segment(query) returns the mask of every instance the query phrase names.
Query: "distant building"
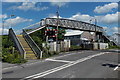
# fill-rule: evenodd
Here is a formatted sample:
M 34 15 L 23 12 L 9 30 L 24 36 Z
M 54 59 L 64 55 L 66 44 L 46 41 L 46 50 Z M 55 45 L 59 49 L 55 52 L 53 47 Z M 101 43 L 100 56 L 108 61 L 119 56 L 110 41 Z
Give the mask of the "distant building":
M 84 43 L 90 43 L 93 39 L 94 41 L 94 33 L 87 32 L 83 31 L 85 32 L 81 31 L 77 31 L 79 32 L 72 31 L 74 32 L 67 32 L 65 35 L 65 39 L 69 39 L 71 41 L 71 45 L 75 45 L 79 46 Z

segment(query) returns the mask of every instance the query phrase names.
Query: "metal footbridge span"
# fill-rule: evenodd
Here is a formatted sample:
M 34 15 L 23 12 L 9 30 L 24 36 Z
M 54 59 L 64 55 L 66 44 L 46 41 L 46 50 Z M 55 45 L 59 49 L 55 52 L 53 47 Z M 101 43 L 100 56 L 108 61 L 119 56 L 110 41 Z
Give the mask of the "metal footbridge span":
M 68 19 L 64 19 L 60 18 L 59 20 L 56 18 L 47 18 L 43 19 L 39 22 L 33 25 L 31 25 L 23 29 L 28 29 L 30 30 L 26 32 L 29 34 L 30 34 L 45 27 L 49 26 L 56 27 L 57 26 L 57 22 L 58 22 L 58 26 L 63 28 L 70 29 L 79 30 L 83 31 L 96 32 L 94 31 L 99 32 L 103 32 L 103 28 L 99 26 L 92 24 L 80 21 L 72 20 Z

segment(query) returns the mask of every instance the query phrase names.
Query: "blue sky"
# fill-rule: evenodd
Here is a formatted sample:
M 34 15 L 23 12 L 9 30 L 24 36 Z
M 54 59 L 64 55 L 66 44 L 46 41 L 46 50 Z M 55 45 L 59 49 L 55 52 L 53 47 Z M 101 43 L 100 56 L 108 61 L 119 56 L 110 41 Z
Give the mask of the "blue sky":
M 55 13 L 56 13 L 57 4 L 60 8 L 60 17 L 63 18 L 71 19 L 76 20 L 87 22 L 89 22 L 90 19 L 96 18 L 97 20 L 97 25 L 104 27 L 105 31 L 106 29 L 107 34 L 111 35 L 112 34 L 118 31 L 118 4 L 114 2 L 115 3 L 107 2 L 59 2 L 61 3 L 55 2 L 2 2 L 2 14 L 0 14 L 0 18 L 4 18 L 4 21 L 5 29 L 4 33 L 6 33 L 8 28 L 9 28 L 11 24 L 11 27 L 15 30 L 19 30 L 29 25 L 39 22 L 41 19 L 49 17 L 56 17 Z M 14 16 L 10 19 L 10 17 L 8 17 L 12 14 L 16 15 Z M 94 20 L 92 22 L 94 25 Z

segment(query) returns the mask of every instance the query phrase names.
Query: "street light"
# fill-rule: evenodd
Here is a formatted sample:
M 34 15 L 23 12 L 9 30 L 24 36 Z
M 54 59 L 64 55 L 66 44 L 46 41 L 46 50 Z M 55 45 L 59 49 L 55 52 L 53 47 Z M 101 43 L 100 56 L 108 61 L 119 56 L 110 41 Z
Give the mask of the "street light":
M 11 19 L 13 16 L 16 16 L 12 14 L 11 16 L 10 14 L 10 21 Z M 10 24 L 9 29 L 11 28 L 11 23 Z M 13 22 L 11 21 L 9 22 Z
M 59 30 L 58 32 L 59 20 L 59 6 L 57 6 L 57 12 L 56 10 L 57 20 L 57 30 L 56 43 L 56 50 L 58 53 L 58 34 Z
M 3 17 L 3 19 L 2 22 L 3 20 L 2 27 L 2 36 L 4 33 L 4 23 L 5 21 Z
M 93 19 L 95 20 L 95 40 L 96 42 L 96 37 L 97 39 L 96 34 L 96 30 L 97 24 L 97 20 L 98 19 L 94 18 L 90 20 L 90 25 Z

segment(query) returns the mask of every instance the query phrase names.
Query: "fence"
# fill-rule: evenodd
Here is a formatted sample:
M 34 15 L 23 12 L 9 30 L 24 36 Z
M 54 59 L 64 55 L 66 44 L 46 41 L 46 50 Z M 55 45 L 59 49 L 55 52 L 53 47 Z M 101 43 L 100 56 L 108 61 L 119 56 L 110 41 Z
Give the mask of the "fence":
M 105 49 L 109 48 L 108 45 L 108 43 L 99 43 L 99 49 Z
M 109 47 L 108 43 L 99 43 L 95 42 L 95 43 L 86 44 L 82 44 L 82 48 L 85 49 L 97 50 L 98 49 L 102 50 L 103 49 L 108 49 Z
M 64 41 L 61 41 L 58 43 L 58 45 L 56 44 L 56 42 L 50 42 L 50 43 L 47 43 L 47 47 L 49 47 L 50 48 L 49 51 L 57 51 L 58 50 L 59 53 L 60 51 L 69 51 L 69 48 L 70 48 L 70 40 L 64 40 Z M 45 47 L 45 43 L 42 44 L 43 47 Z M 56 48 L 58 48 L 57 50 Z M 57 46 L 57 47 L 56 47 Z

